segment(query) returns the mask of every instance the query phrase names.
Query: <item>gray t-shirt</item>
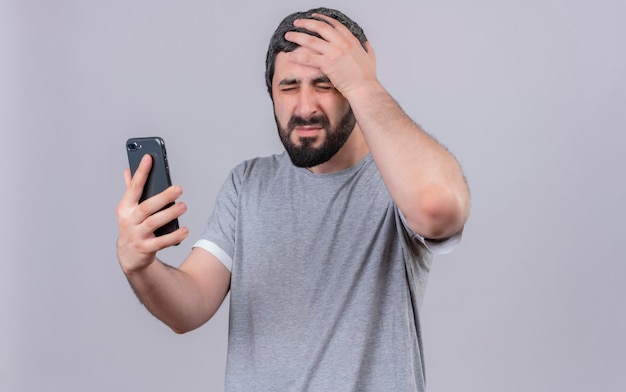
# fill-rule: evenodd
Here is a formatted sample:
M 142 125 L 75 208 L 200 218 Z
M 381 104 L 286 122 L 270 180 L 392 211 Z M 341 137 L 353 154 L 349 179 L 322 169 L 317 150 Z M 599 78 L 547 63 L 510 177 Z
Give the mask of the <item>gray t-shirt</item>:
M 385 186 L 370 154 L 353 167 L 340 172 L 320 175 L 293 166 L 287 154 L 282 154 L 246 161 L 233 170 L 218 195 L 214 211 L 201 238 L 195 245 L 213 252 L 231 271 L 229 342 L 226 377 L 226 391 L 377 391 L 423 391 L 425 384 L 420 325 L 418 311 L 422 301 L 433 252 L 447 251 L 460 240 L 460 234 L 443 243 L 431 244 L 409 230 Z

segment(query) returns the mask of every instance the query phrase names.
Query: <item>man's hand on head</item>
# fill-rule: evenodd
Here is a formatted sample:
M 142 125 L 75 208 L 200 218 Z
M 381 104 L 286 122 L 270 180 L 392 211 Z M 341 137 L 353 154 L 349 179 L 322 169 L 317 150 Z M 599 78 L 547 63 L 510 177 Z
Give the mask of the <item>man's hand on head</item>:
M 371 82 L 377 82 L 376 73 L 375 55 L 372 46 L 366 41 L 367 52 L 357 38 L 340 22 L 324 15 L 314 14 L 315 17 L 321 18 L 328 22 L 312 19 L 298 19 L 294 22 L 294 26 L 305 29 L 320 35 L 322 39 L 305 33 L 292 31 L 285 34 L 285 39 L 310 50 L 307 51 L 296 51 L 287 53 L 289 60 L 302 65 L 320 69 L 331 81 L 337 90 L 347 98 L 354 91 Z

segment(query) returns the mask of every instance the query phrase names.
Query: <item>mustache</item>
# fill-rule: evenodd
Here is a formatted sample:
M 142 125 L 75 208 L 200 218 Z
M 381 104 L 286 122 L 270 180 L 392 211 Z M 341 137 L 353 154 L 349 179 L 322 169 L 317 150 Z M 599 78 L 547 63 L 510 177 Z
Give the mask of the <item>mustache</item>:
M 330 125 L 328 117 L 322 114 L 314 116 L 312 116 L 306 119 L 302 117 L 298 116 L 292 116 L 289 121 L 286 128 L 290 131 L 294 129 L 295 127 L 300 126 L 317 126 L 328 129 Z

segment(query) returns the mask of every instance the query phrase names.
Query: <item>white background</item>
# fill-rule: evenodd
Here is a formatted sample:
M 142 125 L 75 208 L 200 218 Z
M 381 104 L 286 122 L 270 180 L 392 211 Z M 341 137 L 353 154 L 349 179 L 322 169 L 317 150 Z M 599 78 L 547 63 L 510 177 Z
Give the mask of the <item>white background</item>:
M 177 266 L 198 236 L 211 211 L 216 192 L 231 168 L 242 160 L 281 151 L 263 78 L 265 53 L 270 35 L 284 15 L 320 5 L 309 1 L 81 1 L 0 1 L 0 163 L 2 167 L 0 265 L 0 391 L 221 391 L 223 386 L 228 311 L 225 305 L 207 325 L 184 336 L 175 335 L 143 309 L 130 290 L 116 261 L 116 206 L 124 189 L 122 173 L 127 164 L 124 146 L 127 137 L 157 135 L 166 139 L 174 181 L 184 187 L 189 211 L 180 221 L 191 229 L 190 239 L 160 257 Z M 451 255 L 436 258 L 423 307 L 422 317 L 429 391 L 623 391 L 626 386 L 626 294 L 624 257 L 626 114 L 626 2 L 585 0 L 360 2 L 344 0 L 323 4 L 342 10 L 362 25 L 377 53 L 379 78 L 412 117 L 458 156 L 471 186 L 474 205 L 462 245 Z

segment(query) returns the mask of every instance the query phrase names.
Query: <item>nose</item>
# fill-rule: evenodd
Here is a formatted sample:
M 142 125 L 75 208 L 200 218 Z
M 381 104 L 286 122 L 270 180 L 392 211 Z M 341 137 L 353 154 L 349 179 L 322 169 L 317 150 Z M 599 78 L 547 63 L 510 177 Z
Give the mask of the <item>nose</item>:
M 314 115 L 318 114 L 318 104 L 315 92 L 308 88 L 301 88 L 298 95 L 297 105 L 296 109 L 295 114 L 303 118 L 307 119 Z

